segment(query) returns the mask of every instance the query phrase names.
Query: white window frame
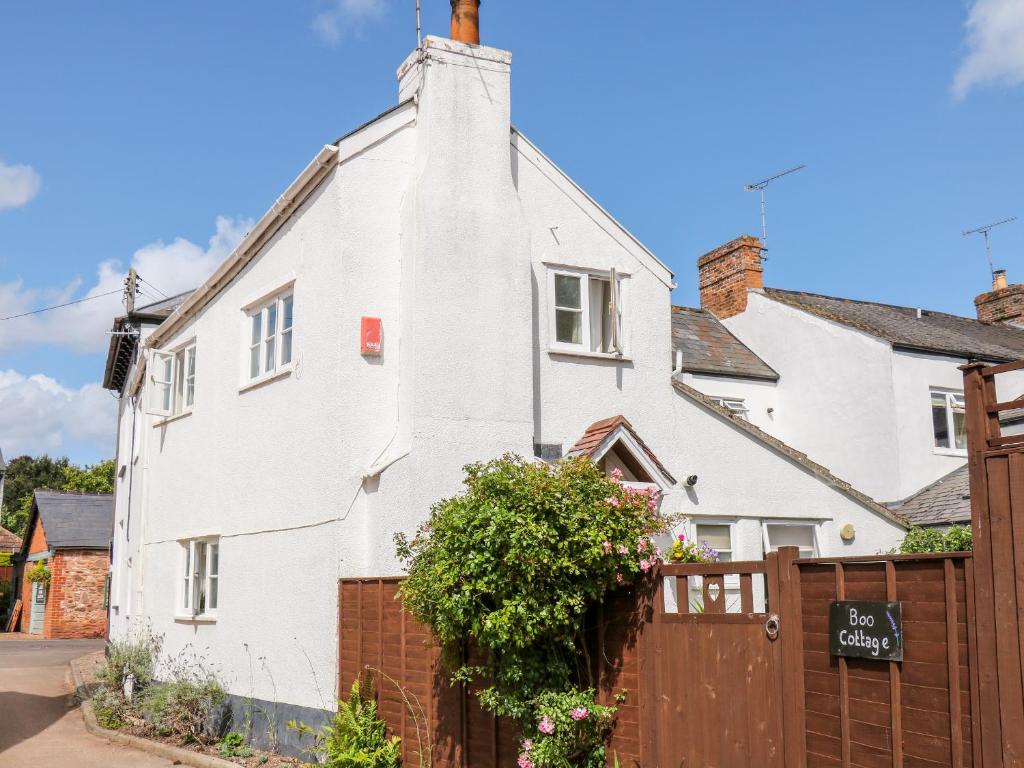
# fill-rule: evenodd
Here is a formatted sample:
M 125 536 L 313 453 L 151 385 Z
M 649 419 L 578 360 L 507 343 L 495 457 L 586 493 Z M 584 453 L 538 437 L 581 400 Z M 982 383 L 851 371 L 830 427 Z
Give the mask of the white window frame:
M 549 351 L 614 359 L 629 356 L 626 341 L 626 287 L 628 276 L 614 268 L 607 271 L 588 270 L 568 267 L 548 267 L 548 293 Z M 580 291 L 581 339 L 580 343 L 562 342 L 557 340 L 557 313 L 555 283 L 558 276 L 580 279 Z M 611 352 L 592 350 L 590 291 L 590 280 L 608 281 L 611 287 L 610 296 L 613 312 Z M 571 311 L 563 307 L 561 311 Z
M 764 557 L 773 550 L 770 549 L 771 544 L 767 526 L 807 527 L 811 528 L 812 532 L 813 550 L 809 557 L 819 557 L 822 551 L 821 544 L 821 522 L 813 520 L 785 520 L 763 519 L 761 523 L 762 531 L 762 540 Z M 800 557 L 808 557 L 801 551 Z
M 703 517 L 696 519 L 691 519 L 689 530 L 687 534 L 691 541 L 699 543 L 697 536 L 698 526 L 727 526 L 729 530 L 730 544 L 728 552 L 732 559 L 732 561 L 736 560 L 736 526 L 737 521 L 732 519 L 726 519 L 704 518 Z
M 294 285 L 289 285 L 251 304 L 244 308 L 244 326 L 243 387 L 262 382 L 291 371 L 294 367 L 295 356 L 294 339 Z M 285 305 L 290 299 L 292 310 L 291 325 L 285 327 Z M 260 319 L 260 331 L 258 340 L 253 341 L 253 321 L 257 315 Z M 288 336 L 288 360 L 284 359 L 284 337 Z M 268 363 L 267 349 L 272 346 L 273 359 Z M 254 351 L 257 355 L 255 360 L 257 368 L 255 376 L 252 369 Z M 274 328 L 269 328 L 271 313 L 274 319 Z
M 221 594 L 219 586 L 220 537 L 214 536 L 196 538 L 180 540 L 181 549 L 177 580 L 176 616 L 181 619 L 190 620 L 216 620 Z M 216 598 L 213 607 L 209 606 L 213 583 L 216 584 Z M 198 554 L 203 551 L 203 573 L 197 570 Z M 200 613 L 199 606 L 200 590 L 204 598 L 204 610 Z M 217 568 L 214 572 L 213 547 L 217 550 Z
M 195 336 L 184 343 L 169 349 L 151 351 L 147 365 L 148 376 L 147 413 L 164 418 L 174 418 L 192 413 L 195 403 L 196 356 L 197 342 Z M 191 361 L 191 374 L 189 370 L 189 361 Z
M 946 455 L 967 456 L 966 443 L 963 448 L 956 447 L 956 437 L 953 400 L 958 399 L 960 408 L 965 412 L 965 396 L 962 391 L 945 389 L 932 386 L 929 390 L 929 423 L 933 453 Z M 934 420 L 932 400 L 936 396 L 941 396 L 945 398 L 945 409 L 948 439 L 950 444 L 946 446 L 939 446 L 935 444 Z
M 699 525 L 708 525 L 729 526 L 730 545 L 729 553 L 732 557 L 731 562 L 737 561 L 736 555 L 738 518 L 702 517 L 690 518 L 685 531 L 688 541 L 699 543 L 697 537 L 697 529 Z M 723 580 L 726 591 L 726 608 L 738 606 L 740 581 L 739 574 L 734 573 L 725 575 Z M 691 576 L 689 580 L 690 584 L 690 592 L 688 599 L 692 602 L 695 596 L 702 596 L 703 584 L 703 578 L 699 576 Z
M 744 398 L 717 396 L 712 396 L 711 399 L 720 406 L 725 408 L 738 417 L 749 421 L 748 415 L 749 411 Z

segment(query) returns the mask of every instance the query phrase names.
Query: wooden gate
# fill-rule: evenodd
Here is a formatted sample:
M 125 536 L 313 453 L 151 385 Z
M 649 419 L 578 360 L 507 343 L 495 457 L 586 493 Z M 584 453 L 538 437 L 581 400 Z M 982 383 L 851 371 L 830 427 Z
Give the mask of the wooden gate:
M 783 645 L 779 640 L 786 627 L 780 598 L 778 555 L 772 552 L 767 561 L 661 566 L 650 625 L 646 628 L 641 656 L 645 661 L 642 718 L 644 724 L 643 765 L 664 768 L 744 767 L 781 768 L 786 764 L 783 743 Z

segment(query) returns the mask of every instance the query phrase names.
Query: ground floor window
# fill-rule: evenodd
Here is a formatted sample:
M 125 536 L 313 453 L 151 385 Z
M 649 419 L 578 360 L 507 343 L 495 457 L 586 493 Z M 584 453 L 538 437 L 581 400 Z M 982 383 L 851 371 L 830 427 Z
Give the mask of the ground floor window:
M 187 616 L 212 616 L 216 614 L 219 598 L 219 538 L 204 538 L 181 541 L 182 551 L 181 555 L 183 566 L 179 601 L 183 614 Z
M 817 524 L 765 523 L 763 527 L 764 544 L 765 552 L 773 552 L 784 546 L 796 546 L 800 549 L 800 557 L 816 557 L 818 553 L 816 534 Z

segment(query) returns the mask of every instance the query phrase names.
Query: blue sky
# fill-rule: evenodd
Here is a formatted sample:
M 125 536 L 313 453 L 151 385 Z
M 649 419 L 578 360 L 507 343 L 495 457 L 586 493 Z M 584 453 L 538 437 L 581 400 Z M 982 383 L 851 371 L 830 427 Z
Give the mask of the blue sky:
M 482 8 L 482 42 L 514 51 L 513 120 L 521 129 L 677 273 L 676 302 L 694 305 L 696 257 L 741 232 L 758 233 L 758 200 L 742 185 L 801 162 L 809 168 L 770 187 L 768 285 L 973 314 L 972 298 L 989 284 L 981 240 L 961 238 L 960 230 L 1024 212 L 1024 0 L 873 2 L 654 2 L 633 13 L 621 0 L 486 0 Z M 294 0 L 289 3 L 189 0 L 175 3 L 7 3 L 0 16 L 0 317 L 109 290 L 132 262 L 160 290 L 171 293 L 199 283 L 322 145 L 396 103 L 395 68 L 415 46 L 414 0 Z M 116 296 L 24 319 L 0 322 L 0 449 L 7 455 L 48 451 L 88 463 L 113 453 L 113 399 L 99 387 L 110 318 L 120 309 Z M 995 261 L 1024 282 L 1024 218 L 993 233 Z M 422 0 L 425 32 L 447 35 L 447 0 Z

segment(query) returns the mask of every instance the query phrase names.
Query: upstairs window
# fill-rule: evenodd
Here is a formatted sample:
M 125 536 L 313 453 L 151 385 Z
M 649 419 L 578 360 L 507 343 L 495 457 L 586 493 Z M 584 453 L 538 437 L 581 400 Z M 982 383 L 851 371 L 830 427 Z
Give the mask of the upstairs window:
M 196 356 L 196 346 L 194 341 L 174 351 L 154 351 L 151 356 L 149 377 L 150 381 L 149 414 L 168 417 L 192 412 L 195 396 Z
M 219 540 L 214 538 L 181 541 L 183 569 L 179 604 L 183 615 L 189 617 L 209 617 L 216 614 L 219 594 Z
M 291 292 L 276 297 L 250 311 L 248 317 L 249 332 L 248 379 L 254 380 L 271 375 L 290 366 L 293 358 L 293 344 L 294 300 Z
M 554 350 L 587 352 L 612 355 L 623 355 L 622 328 L 622 281 L 614 269 L 602 274 L 563 270 L 553 270 L 549 273 L 551 346 Z
M 948 449 L 967 450 L 965 419 L 965 401 L 963 393 L 937 391 L 933 390 L 930 394 L 934 442 L 934 447 L 940 449 Z
M 745 403 L 744 399 L 740 398 L 716 397 L 710 398 L 718 405 L 727 409 L 732 413 L 740 418 L 747 419 L 749 410 Z

